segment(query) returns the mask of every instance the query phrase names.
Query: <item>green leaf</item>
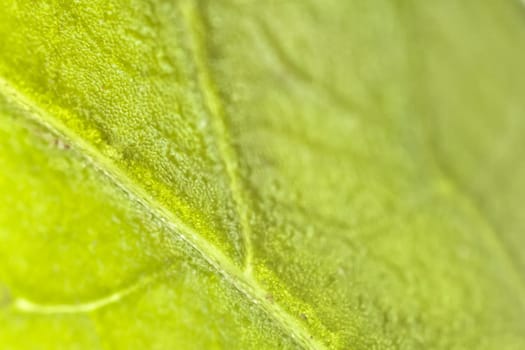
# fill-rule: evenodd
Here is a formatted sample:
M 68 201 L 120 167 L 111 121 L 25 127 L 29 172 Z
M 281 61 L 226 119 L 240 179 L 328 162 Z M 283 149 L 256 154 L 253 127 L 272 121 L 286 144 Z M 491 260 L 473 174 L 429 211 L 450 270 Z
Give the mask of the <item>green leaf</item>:
M 0 14 L 0 339 L 1 349 L 187 349 L 285 349 L 525 349 L 525 278 L 524 231 L 525 165 L 522 154 L 525 144 L 525 22 L 519 1 L 294 1 L 188 0 L 110 1 L 16 0 L 3 4 Z

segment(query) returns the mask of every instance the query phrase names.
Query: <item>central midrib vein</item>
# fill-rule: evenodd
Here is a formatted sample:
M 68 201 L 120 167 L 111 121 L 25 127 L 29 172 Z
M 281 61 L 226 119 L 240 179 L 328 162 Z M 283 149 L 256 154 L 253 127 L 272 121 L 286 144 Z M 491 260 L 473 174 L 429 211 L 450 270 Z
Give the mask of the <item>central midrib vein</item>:
M 202 256 L 205 261 L 236 289 L 252 302 L 257 305 L 303 346 L 308 349 L 326 349 L 325 345 L 315 339 L 304 325 L 277 304 L 266 300 L 267 293 L 251 275 L 244 272 L 235 265 L 218 249 L 206 240 L 190 226 L 182 221 L 132 180 L 126 174 L 100 154 L 93 146 L 75 134 L 35 102 L 20 92 L 11 83 L 0 77 L 0 93 L 4 94 L 8 99 L 24 108 L 28 112 L 23 115 L 60 136 L 79 152 L 88 164 L 108 178 L 114 185 L 128 195 L 130 199 L 142 206 L 144 210 L 162 222 L 173 234 L 177 235 Z

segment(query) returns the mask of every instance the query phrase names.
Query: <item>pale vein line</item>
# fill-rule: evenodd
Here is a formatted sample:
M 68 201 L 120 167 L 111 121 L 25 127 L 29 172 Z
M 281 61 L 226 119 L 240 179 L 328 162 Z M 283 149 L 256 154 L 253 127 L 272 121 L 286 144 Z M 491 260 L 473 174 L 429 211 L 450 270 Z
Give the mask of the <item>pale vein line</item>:
M 59 121 L 52 116 L 35 102 L 21 93 L 4 78 L 0 77 L 0 91 L 8 98 L 26 110 L 25 117 L 39 124 L 68 141 L 94 169 L 102 174 L 133 201 L 142 206 L 144 210 L 160 221 L 172 232 L 185 242 L 228 282 L 254 304 L 259 306 L 268 316 L 273 318 L 283 329 L 289 331 L 292 337 L 307 349 L 326 349 L 326 346 L 313 337 L 303 323 L 288 313 L 276 303 L 270 302 L 266 299 L 267 293 L 251 275 L 247 275 L 228 259 L 223 253 L 175 215 L 144 190 L 138 186 L 123 172 L 117 167 L 101 156 L 95 147 L 77 136 Z
M 152 276 L 145 278 L 130 286 L 103 297 L 93 300 L 81 303 L 63 304 L 48 304 L 38 303 L 28 299 L 21 297 L 14 299 L 12 305 L 15 310 L 25 313 L 53 315 L 54 314 L 70 314 L 87 313 L 92 312 L 111 304 L 117 303 L 134 292 L 150 283 L 154 279 Z
M 252 271 L 253 250 L 251 238 L 252 234 L 249 219 L 249 211 L 246 204 L 247 202 L 241 182 L 234 147 L 231 145 L 229 132 L 226 124 L 224 107 L 218 94 L 205 57 L 205 43 L 202 42 L 201 34 L 204 30 L 195 6 L 194 2 L 181 2 L 181 9 L 186 22 L 186 26 L 191 43 L 193 54 L 198 70 L 198 76 L 204 98 L 208 108 L 213 117 L 212 121 L 216 130 L 218 146 L 223 158 L 223 162 L 226 169 L 229 180 L 233 198 L 240 221 L 242 238 L 244 242 L 245 252 L 245 257 L 244 266 L 246 274 L 251 275 Z
M 337 89 L 328 84 L 324 81 L 317 79 L 304 69 L 301 68 L 290 56 L 279 42 L 266 23 L 261 20 L 253 22 L 252 27 L 257 34 L 256 44 L 263 46 L 266 52 L 270 53 L 275 64 L 280 65 L 295 78 L 295 80 L 318 95 L 321 95 L 344 113 L 354 112 L 363 113 L 363 108 L 355 101 L 337 91 Z

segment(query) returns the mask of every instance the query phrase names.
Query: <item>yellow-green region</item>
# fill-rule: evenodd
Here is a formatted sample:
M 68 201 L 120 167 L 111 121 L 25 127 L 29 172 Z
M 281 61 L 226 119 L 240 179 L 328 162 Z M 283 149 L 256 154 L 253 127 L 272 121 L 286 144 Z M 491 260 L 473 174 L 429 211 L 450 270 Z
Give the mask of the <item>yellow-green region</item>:
M 525 348 L 525 31 L 525 4 L 517 0 L 458 1 L 374 0 L 116 0 L 11 0 L 0 5 L 0 349 L 281 349 L 520 350 Z

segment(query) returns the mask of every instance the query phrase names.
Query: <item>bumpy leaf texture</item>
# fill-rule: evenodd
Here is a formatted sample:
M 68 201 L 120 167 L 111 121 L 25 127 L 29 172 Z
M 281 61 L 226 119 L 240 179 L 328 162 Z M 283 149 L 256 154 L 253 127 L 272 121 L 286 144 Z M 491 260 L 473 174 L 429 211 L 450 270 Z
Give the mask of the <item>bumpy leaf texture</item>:
M 1 349 L 452 349 L 525 349 L 525 158 L 525 7 L 517 0 L 456 1 L 358 0 L 118 0 L 3 0 L 0 11 L 0 343 Z

